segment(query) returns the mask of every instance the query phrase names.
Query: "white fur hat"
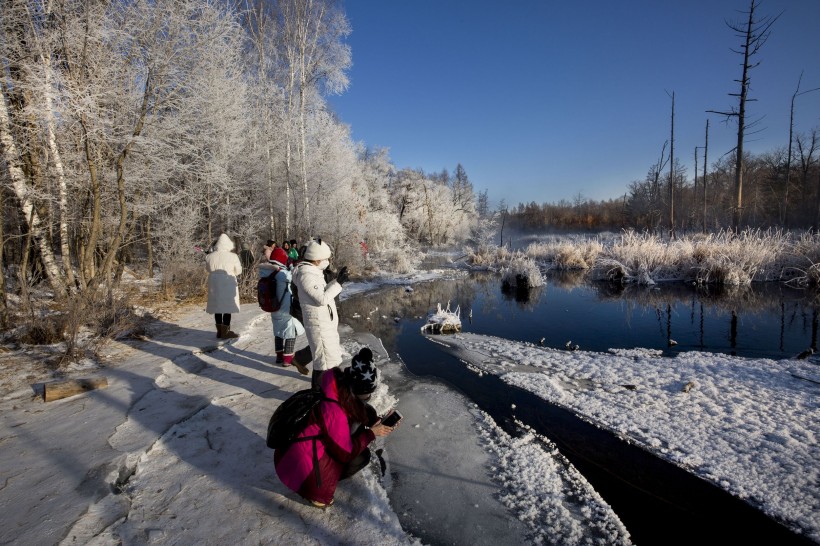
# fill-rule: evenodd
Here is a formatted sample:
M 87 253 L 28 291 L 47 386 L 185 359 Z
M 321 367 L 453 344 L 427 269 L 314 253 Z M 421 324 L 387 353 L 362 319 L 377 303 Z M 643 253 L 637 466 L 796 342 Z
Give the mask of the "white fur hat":
M 330 259 L 331 254 L 331 249 L 327 244 L 321 241 L 311 240 L 306 247 L 303 258 L 310 261 Z

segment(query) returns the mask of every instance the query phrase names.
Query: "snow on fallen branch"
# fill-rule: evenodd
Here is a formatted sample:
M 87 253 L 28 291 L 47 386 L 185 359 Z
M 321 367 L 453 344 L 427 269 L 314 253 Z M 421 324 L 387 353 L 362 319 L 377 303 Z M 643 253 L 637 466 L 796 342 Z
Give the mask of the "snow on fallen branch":
M 448 301 L 447 307 L 443 310 L 440 303 L 437 304 L 437 312 L 430 315 L 426 324 L 421 329 L 422 333 L 444 334 L 461 332 L 460 306 L 453 312 L 450 308 L 450 302 Z

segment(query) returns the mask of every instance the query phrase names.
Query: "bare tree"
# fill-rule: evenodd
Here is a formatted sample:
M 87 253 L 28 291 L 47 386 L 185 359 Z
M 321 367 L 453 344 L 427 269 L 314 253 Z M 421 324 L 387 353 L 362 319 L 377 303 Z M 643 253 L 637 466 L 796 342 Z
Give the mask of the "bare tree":
M 802 81 L 803 73 L 801 72 L 795 91 L 791 98 L 790 111 L 789 141 L 787 155 L 786 175 L 784 197 L 784 224 L 788 225 L 787 220 L 788 200 L 790 185 L 790 180 L 793 153 L 794 131 L 794 117 L 795 101 L 797 97 L 811 92 L 820 90 L 820 88 L 816 88 L 800 92 L 800 86 Z M 804 189 L 805 187 L 805 170 L 804 172 Z
M 738 109 L 733 108 L 729 111 L 709 111 L 731 118 L 736 118 L 738 126 L 735 167 L 735 194 L 732 218 L 732 229 L 737 232 L 741 223 L 743 180 L 743 161 L 744 137 L 746 129 L 750 128 L 754 123 L 747 125 L 746 114 L 746 103 L 755 100 L 747 97 L 750 85 L 750 70 L 758 66 L 760 62 L 752 63 L 752 59 L 763 47 L 770 36 L 771 28 L 782 13 L 775 16 L 758 17 L 755 13 L 757 6 L 757 0 L 750 0 L 750 7 L 748 12 L 744 12 L 747 16 L 745 22 L 741 21 L 735 22 L 726 21 L 727 26 L 743 41 L 739 49 L 730 49 L 734 52 L 743 56 L 743 66 L 741 80 L 734 80 L 740 84 L 740 92 L 729 95 L 738 97 Z
M 673 90 L 671 94 L 671 120 L 670 143 L 670 158 L 669 199 L 669 211 L 670 229 L 669 233 L 670 239 L 675 239 L 674 199 L 675 177 L 674 166 L 675 168 L 674 157 L 674 131 L 675 109 L 675 94 Z
M 703 233 L 706 233 L 707 227 L 707 176 L 708 154 L 709 128 L 709 120 L 707 119 L 706 123 L 704 153 L 704 161 L 702 181 L 703 181 L 703 216 L 702 220 L 703 224 L 702 227 Z

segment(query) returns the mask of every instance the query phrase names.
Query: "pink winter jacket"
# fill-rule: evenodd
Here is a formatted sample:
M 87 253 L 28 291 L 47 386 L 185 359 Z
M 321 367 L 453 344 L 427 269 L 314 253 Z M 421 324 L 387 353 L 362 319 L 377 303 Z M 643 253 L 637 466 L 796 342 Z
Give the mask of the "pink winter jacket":
M 372 430 L 361 427 L 351 436 L 348 416 L 338 401 L 338 386 L 336 376 L 337 368 L 321 375 L 321 387 L 326 397 L 334 401 L 324 401 L 319 404 L 318 419 L 312 416 L 310 423 L 299 437 L 322 435 L 314 440 L 297 441 L 286 448 L 276 450 L 274 454 L 275 469 L 281 481 L 288 487 L 306 499 L 327 504 L 332 500 L 340 477 L 345 465 L 362 452 L 376 438 Z M 318 476 L 314 469 L 314 460 L 318 460 L 319 471 Z M 316 459 L 314 459 L 314 443 L 316 448 Z

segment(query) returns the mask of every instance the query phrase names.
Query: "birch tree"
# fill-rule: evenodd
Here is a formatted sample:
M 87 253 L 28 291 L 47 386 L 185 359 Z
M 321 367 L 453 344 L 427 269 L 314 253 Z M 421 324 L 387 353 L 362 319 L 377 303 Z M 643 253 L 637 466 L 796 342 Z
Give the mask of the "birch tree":
M 13 193 L 19 202 L 21 214 L 28 220 L 28 227 L 39 252 L 46 270 L 48 281 L 57 296 L 66 296 L 66 286 L 48 242 L 43 235 L 42 224 L 40 217 L 33 204 L 29 187 L 19 159 L 20 153 L 12 136 L 10 119 L 4 95 L 0 100 L 0 146 Z
M 292 172 L 290 155 L 293 139 L 290 130 L 295 124 L 298 128 L 298 138 L 296 143 L 299 156 L 302 194 L 300 223 L 302 231 L 309 234 L 314 227 L 311 220 L 310 199 L 307 176 L 307 126 L 308 105 L 321 90 L 331 93 L 339 93 L 347 88 L 348 82 L 346 71 L 351 62 L 350 48 L 342 40 L 351 32 L 345 13 L 331 0 L 284 0 L 280 3 L 283 46 L 281 56 L 287 67 L 285 91 L 287 97 L 288 119 L 288 134 L 286 158 L 286 171 L 289 185 Z

